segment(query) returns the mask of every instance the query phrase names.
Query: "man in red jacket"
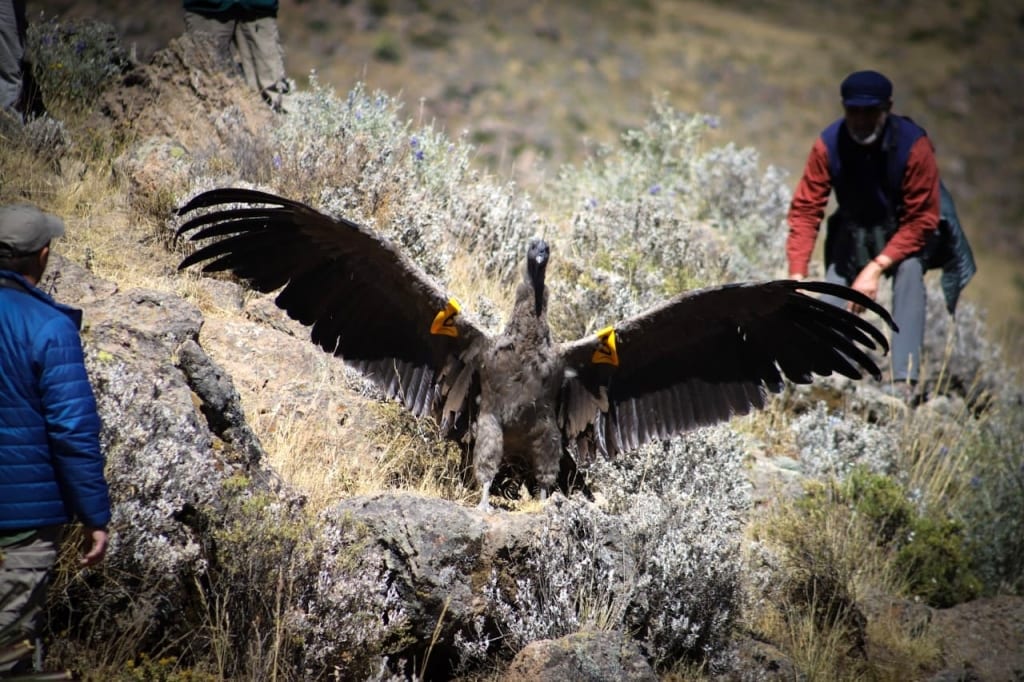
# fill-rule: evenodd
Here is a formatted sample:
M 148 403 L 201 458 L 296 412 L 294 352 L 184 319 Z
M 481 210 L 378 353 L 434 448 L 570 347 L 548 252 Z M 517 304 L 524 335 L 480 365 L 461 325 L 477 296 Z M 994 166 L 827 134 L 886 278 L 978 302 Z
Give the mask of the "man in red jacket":
M 851 286 L 876 299 L 883 274 L 893 279 L 893 314 L 899 329 L 892 341 L 892 385 L 902 398 L 912 398 L 920 373 L 920 354 L 923 341 L 925 314 L 924 264 L 922 253 L 936 233 L 940 216 L 939 176 L 932 144 L 925 131 L 908 118 L 891 113 L 892 83 L 876 71 L 859 71 L 848 76 L 840 86 L 844 115 L 826 128 L 814 143 L 788 212 L 789 233 L 786 247 L 790 276 L 796 280 L 806 277 L 811 254 L 830 194 L 835 191 L 838 208 L 828 219 L 825 248 L 826 280 Z

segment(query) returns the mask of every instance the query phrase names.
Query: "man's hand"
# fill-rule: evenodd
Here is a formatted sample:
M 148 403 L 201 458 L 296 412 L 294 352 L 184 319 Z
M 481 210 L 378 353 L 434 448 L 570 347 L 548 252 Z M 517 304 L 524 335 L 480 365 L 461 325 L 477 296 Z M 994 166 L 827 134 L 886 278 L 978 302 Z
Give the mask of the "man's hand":
M 867 296 L 873 300 L 877 299 L 878 292 L 881 276 L 888 265 L 883 259 L 888 260 L 883 256 L 879 256 L 867 263 L 857 276 L 851 285 L 853 289 Z M 862 306 L 852 302 L 847 304 L 847 309 L 856 314 L 861 314 L 866 309 Z
M 92 566 L 102 561 L 105 555 L 108 544 L 108 532 L 105 528 L 85 527 L 84 531 L 90 543 L 88 551 L 80 560 L 80 566 L 85 567 Z

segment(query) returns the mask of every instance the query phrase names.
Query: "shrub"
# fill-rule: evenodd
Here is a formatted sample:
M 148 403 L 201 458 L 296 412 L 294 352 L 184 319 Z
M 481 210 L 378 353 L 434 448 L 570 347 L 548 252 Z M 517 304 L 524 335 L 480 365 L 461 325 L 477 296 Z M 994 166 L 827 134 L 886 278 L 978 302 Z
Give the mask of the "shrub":
M 795 418 L 790 424 L 806 473 L 816 477 L 834 476 L 843 480 L 852 469 L 861 466 L 878 473 L 893 473 L 900 456 L 900 441 L 898 429 L 869 423 L 853 414 L 830 411 L 824 402 L 818 401 L 812 409 Z
M 472 148 L 463 140 L 452 141 L 429 126 L 417 129 L 399 116 L 400 105 L 397 99 L 380 92 L 367 93 L 360 83 L 342 100 L 330 89 L 320 86 L 314 76 L 310 92 L 297 94 L 295 109 L 272 133 L 276 152 L 274 184 L 287 196 L 307 200 L 327 211 L 380 230 L 429 273 L 444 282 L 454 248 L 466 250 L 477 258 L 484 271 L 506 282 L 517 271 L 528 236 L 539 231 L 539 220 L 526 197 L 515 196 L 509 186 L 500 186 L 470 168 Z
M 783 266 L 785 229 L 784 220 L 790 191 L 780 171 L 771 167 L 761 175 L 757 151 L 730 146 L 705 150 L 705 132 L 718 124 L 715 118 L 675 111 L 664 97 L 654 98 L 652 116 L 643 129 L 625 132 L 618 147 L 602 147 L 578 169 L 564 168 L 552 189 L 550 202 L 558 209 L 572 216 L 573 225 L 589 212 L 604 211 L 607 204 L 611 214 L 641 210 L 644 202 L 657 204 L 663 217 L 673 216 L 674 225 L 663 218 L 661 226 L 651 220 L 600 221 L 601 252 L 632 243 L 632 253 L 668 261 L 677 267 L 686 262 L 670 248 L 643 249 L 643 241 L 637 242 L 637 229 L 653 232 L 670 242 L 692 238 L 689 225 L 701 224 L 719 233 L 730 260 L 730 275 L 766 277 Z M 662 273 L 671 273 L 674 268 L 664 268 Z
M 953 606 L 977 597 L 981 590 L 981 583 L 972 570 L 961 523 L 947 519 L 937 520 L 925 517 L 913 518 L 908 539 L 898 545 L 893 565 L 907 578 L 908 589 L 911 593 L 924 599 L 929 605 L 941 608 Z
M 897 540 L 898 535 L 910 527 L 915 513 L 902 488 L 892 479 L 886 476 L 871 473 L 863 467 L 856 467 L 842 484 L 842 497 L 850 500 L 855 510 L 865 517 L 879 543 L 886 544 Z
M 809 486 L 807 495 L 796 507 L 805 515 L 805 530 L 813 535 L 811 519 L 834 513 L 829 506 L 852 511 L 851 524 L 867 525 L 861 536 L 887 552 L 894 568 L 902 578 L 909 593 L 922 598 L 933 607 L 948 607 L 976 597 L 982 585 L 971 569 L 969 548 L 960 523 L 945 516 L 946 511 L 941 509 L 930 510 L 928 516 L 915 506 L 902 486 L 894 479 L 857 466 L 844 481 Z
M 964 475 L 966 479 L 960 487 L 954 511 L 962 524 L 962 532 L 970 541 L 975 569 L 989 592 L 1004 590 L 1020 594 L 1024 587 L 1024 449 L 1021 445 L 1024 431 L 1024 408 L 1020 397 L 1010 397 L 992 406 L 984 416 L 973 423 L 958 448 L 947 451 L 946 457 L 961 456 L 965 462 Z
M 29 23 L 27 38 L 27 50 L 35 62 L 33 73 L 48 108 L 60 114 L 81 114 L 90 109 L 114 78 L 123 73 L 130 67 L 131 61 L 127 52 L 120 43 L 118 34 L 114 26 L 94 20 L 61 22 L 55 19 Z
M 739 439 L 725 428 L 704 429 L 668 442 L 650 444 L 616 461 L 598 465 L 592 473 L 592 483 L 608 497 L 602 510 L 576 497 L 546 506 L 547 523 L 545 531 L 511 586 L 502 585 L 493 575 L 488 592 L 505 645 L 514 652 L 533 640 L 556 637 L 587 629 L 631 631 L 654 664 L 662 668 L 680 661 L 701 661 L 714 666 L 729 657 L 728 641 L 739 607 L 739 549 L 741 518 L 749 503 L 747 487 L 739 473 L 743 450 Z

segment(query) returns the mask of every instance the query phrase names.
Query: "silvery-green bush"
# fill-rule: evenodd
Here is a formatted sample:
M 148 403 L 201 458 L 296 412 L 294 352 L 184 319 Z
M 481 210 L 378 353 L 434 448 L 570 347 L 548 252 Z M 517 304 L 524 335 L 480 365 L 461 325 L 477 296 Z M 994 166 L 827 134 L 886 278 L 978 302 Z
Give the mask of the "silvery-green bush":
M 434 276 L 445 280 L 445 268 L 454 249 L 466 250 L 478 258 L 484 270 L 505 281 L 516 272 L 529 236 L 541 230 L 540 220 L 527 197 L 471 168 L 472 147 L 463 139 L 453 140 L 429 125 L 417 126 L 400 116 L 401 104 L 397 99 L 382 92 L 369 93 L 359 84 L 343 98 L 313 79 L 310 91 L 296 94 L 294 109 L 273 131 L 275 181 L 290 189 L 300 190 L 300 195 L 329 213 L 345 217 L 377 229 Z
M 687 263 L 686 252 L 678 251 L 680 242 L 707 239 L 701 234 L 690 234 L 693 225 L 704 225 L 721 234 L 731 252 L 729 274 L 761 278 L 771 277 L 783 264 L 786 229 L 784 219 L 791 192 L 781 171 L 772 167 L 762 172 L 756 150 L 729 145 L 709 148 L 706 139 L 707 130 L 718 125 L 716 119 L 703 115 L 678 112 L 663 97 L 654 99 L 652 117 L 642 129 L 625 132 L 618 145 L 602 147 L 580 167 L 563 168 L 551 192 L 551 204 L 572 217 L 575 232 L 583 214 L 599 217 L 583 220 L 582 229 L 594 235 L 604 251 L 621 249 L 666 262 L 665 277 Z M 641 202 L 652 202 L 659 206 L 660 219 L 653 216 L 635 223 L 626 216 L 634 206 L 639 210 Z M 642 250 L 649 239 L 660 245 L 657 250 Z M 636 244 L 637 231 L 654 233 L 647 237 Z M 608 220 L 599 218 L 608 205 L 620 207 L 608 209 Z
M 805 474 L 820 478 L 832 477 L 842 480 L 854 467 L 863 466 L 875 473 L 893 474 L 900 458 L 900 432 L 898 426 L 870 424 L 858 415 L 829 410 L 825 403 L 819 401 L 812 410 L 807 411 L 793 420 L 790 427 L 793 432 Z
M 963 486 L 958 508 L 951 511 L 963 524 L 974 554 L 974 568 L 989 592 L 1004 591 L 1020 594 L 1024 587 L 1024 393 L 1018 385 L 1016 395 L 1006 395 L 988 408 L 987 414 L 970 422 L 964 437 L 951 448 L 944 448 L 943 456 L 962 456 L 965 466 Z
M 545 507 L 546 528 L 510 588 L 494 574 L 487 592 L 504 646 L 513 652 L 538 639 L 554 638 L 583 630 L 629 631 L 657 667 L 683 660 L 706 662 L 712 666 L 729 658 L 729 637 L 741 602 L 739 546 L 743 519 L 749 505 L 748 485 L 740 469 L 745 450 L 740 439 L 726 426 L 700 430 L 662 443 L 652 443 L 617 460 L 598 463 L 591 472 L 592 485 L 604 502 L 598 506 L 576 496 L 567 500 L 557 498 Z
M 59 21 L 53 17 L 42 21 L 31 21 L 27 29 L 27 50 L 34 62 L 33 75 L 40 88 L 47 107 L 72 112 L 84 112 L 94 103 L 115 78 L 130 67 L 131 60 L 128 52 L 121 43 L 117 31 L 112 25 L 94 20 L 72 21 Z

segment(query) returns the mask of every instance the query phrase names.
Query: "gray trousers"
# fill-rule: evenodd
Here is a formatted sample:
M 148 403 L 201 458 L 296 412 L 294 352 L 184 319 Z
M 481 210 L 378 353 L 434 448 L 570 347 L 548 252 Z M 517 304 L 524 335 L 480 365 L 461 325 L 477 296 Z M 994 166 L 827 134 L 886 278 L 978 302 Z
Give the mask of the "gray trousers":
M 237 53 L 246 84 L 259 92 L 276 111 L 284 108 L 284 97 L 291 88 L 286 77 L 276 18 L 272 16 L 203 15 L 193 12 L 185 12 L 186 31 L 193 35 L 201 35 L 212 44 L 217 61 L 229 70 L 235 61 L 232 45 Z
M 21 99 L 24 79 L 25 38 L 26 26 L 26 0 L 0 0 L 0 110 L 20 116 L 17 109 Z
M 0 548 L 3 558 L 0 568 L 0 633 L 5 641 L 36 640 L 41 630 L 50 574 L 57 561 L 64 527 L 54 526 L 40 529 L 32 536 L 15 544 Z M 27 670 L 31 668 L 27 661 L 18 661 L 0 665 L 0 674 L 14 670 Z
M 920 373 L 920 358 L 924 334 L 926 301 L 923 264 L 919 258 L 911 257 L 899 262 L 892 276 L 893 288 L 893 318 L 900 331 L 893 334 L 891 356 L 893 382 L 918 381 Z M 851 282 L 839 274 L 835 264 L 829 264 L 826 274 L 826 281 L 850 286 Z M 822 296 L 822 300 L 844 308 L 848 302 L 829 296 Z

